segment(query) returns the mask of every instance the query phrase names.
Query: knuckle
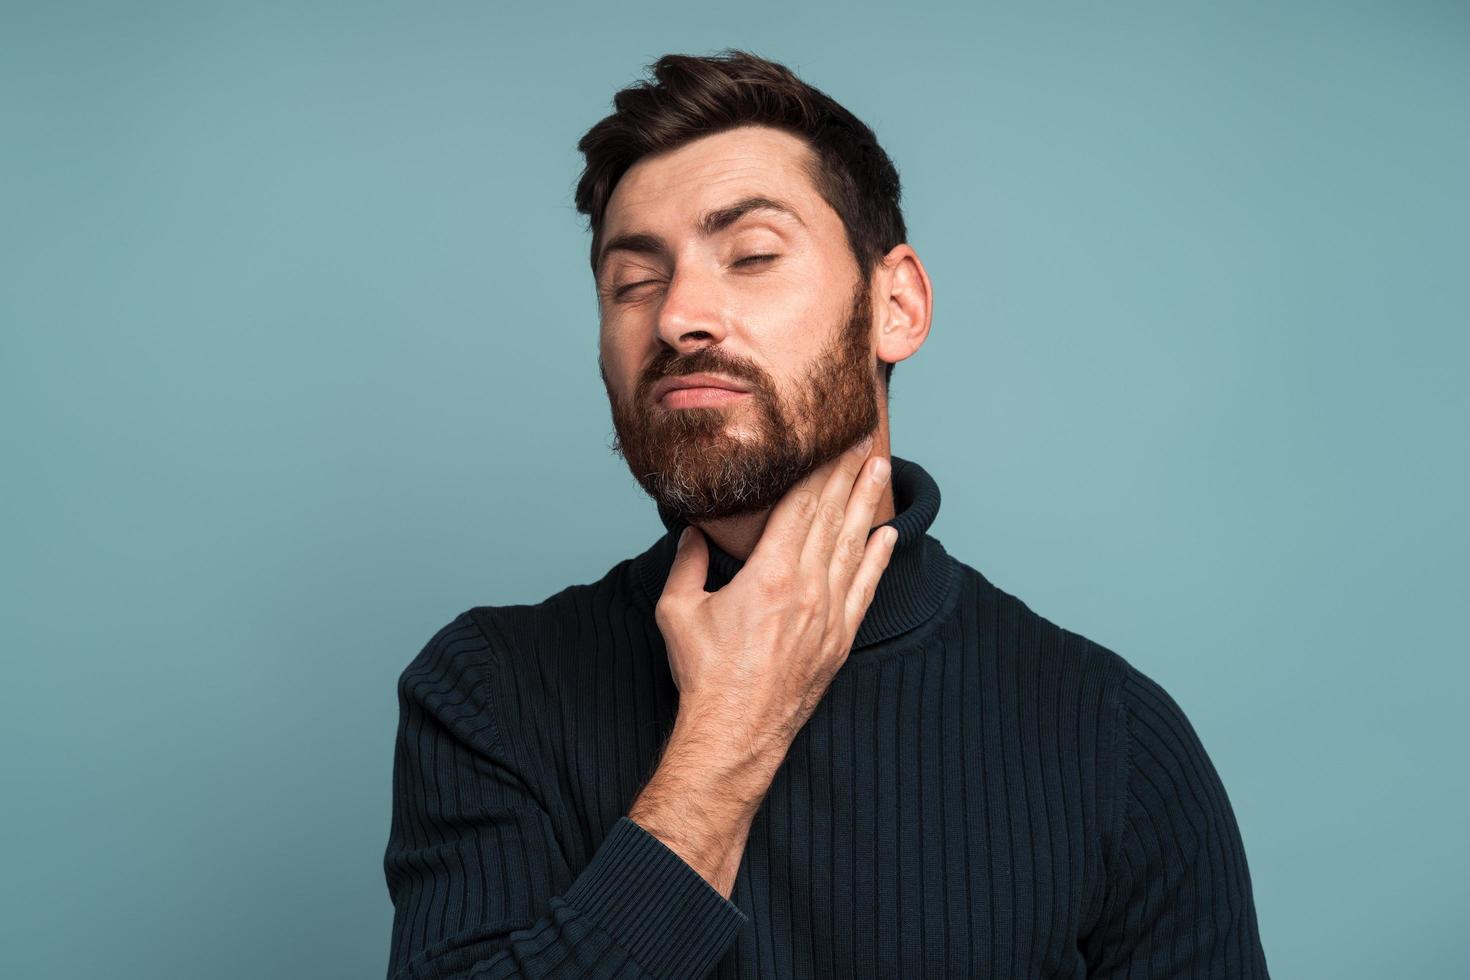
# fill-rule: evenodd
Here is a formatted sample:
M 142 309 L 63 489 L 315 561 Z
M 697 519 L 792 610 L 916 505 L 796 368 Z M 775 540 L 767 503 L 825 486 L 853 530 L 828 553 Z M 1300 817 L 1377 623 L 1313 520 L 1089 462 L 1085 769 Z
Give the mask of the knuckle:
M 797 515 L 804 519 L 812 518 L 819 505 L 820 501 L 819 495 L 814 490 L 803 488 L 796 492 L 793 499 L 793 506 Z
M 841 528 L 845 518 L 845 509 L 835 501 L 828 500 L 821 505 L 819 511 L 819 519 L 824 529 L 829 530 Z

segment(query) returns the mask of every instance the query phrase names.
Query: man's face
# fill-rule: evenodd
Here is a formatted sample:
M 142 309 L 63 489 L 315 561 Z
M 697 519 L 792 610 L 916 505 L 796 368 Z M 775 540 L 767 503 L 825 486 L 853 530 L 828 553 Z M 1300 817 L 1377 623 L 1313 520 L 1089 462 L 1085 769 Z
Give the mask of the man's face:
M 840 217 L 819 195 L 802 166 L 811 151 L 800 138 L 773 128 L 750 126 L 718 133 L 637 162 L 618 182 L 606 211 L 597 279 L 601 325 L 599 367 L 611 403 L 617 450 L 648 495 L 695 524 L 769 509 L 798 481 L 879 425 L 880 374 L 872 352 L 870 287 L 851 254 Z M 747 390 L 743 393 L 691 392 L 655 400 L 658 381 L 696 373 L 715 374 Z M 780 202 L 795 213 L 757 206 L 715 228 L 701 228 L 701 218 L 754 196 Z

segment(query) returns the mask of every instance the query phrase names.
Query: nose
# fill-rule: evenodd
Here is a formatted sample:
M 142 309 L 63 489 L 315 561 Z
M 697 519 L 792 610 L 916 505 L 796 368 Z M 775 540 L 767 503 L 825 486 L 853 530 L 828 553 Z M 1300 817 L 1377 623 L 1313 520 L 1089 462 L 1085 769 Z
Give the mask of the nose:
M 657 320 L 657 331 L 660 338 L 673 349 L 684 352 L 707 343 L 720 343 L 726 334 L 724 309 L 718 284 L 712 277 L 687 264 L 674 272 L 662 299 Z

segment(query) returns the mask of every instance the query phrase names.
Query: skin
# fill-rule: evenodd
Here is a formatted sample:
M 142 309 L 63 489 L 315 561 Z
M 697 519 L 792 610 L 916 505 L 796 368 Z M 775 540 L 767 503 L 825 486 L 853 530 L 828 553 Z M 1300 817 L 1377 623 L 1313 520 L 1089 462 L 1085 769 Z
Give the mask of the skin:
M 761 537 L 773 508 L 787 492 L 871 432 L 873 456 L 889 458 L 889 417 L 881 364 L 911 357 L 929 334 L 933 289 L 921 262 L 909 244 L 895 245 L 866 279 L 850 249 L 840 217 L 822 197 L 803 167 L 813 153 L 800 137 L 771 127 L 743 125 L 637 161 L 619 181 L 606 209 L 602 242 L 636 231 L 656 236 L 667 245 L 660 253 L 606 251 L 595 276 L 600 315 L 599 368 L 611 405 L 618 451 L 646 493 L 677 512 L 735 558 L 748 559 Z M 651 387 L 663 377 L 712 372 L 740 382 L 751 393 L 721 405 L 675 408 L 651 400 Z M 709 238 L 699 234 L 699 215 L 754 194 L 792 204 L 799 219 L 763 210 L 752 211 Z M 894 516 L 892 490 L 885 488 L 871 525 Z M 756 255 L 777 257 L 735 264 Z

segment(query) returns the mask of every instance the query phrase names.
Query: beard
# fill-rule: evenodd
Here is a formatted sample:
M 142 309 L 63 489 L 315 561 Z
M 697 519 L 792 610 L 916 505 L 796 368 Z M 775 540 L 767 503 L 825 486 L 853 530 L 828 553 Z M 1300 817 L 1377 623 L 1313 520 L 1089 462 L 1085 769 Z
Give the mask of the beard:
M 872 312 L 867 277 L 859 275 L 846 319 L 833 334 L 831 341 L 787 391 L 782 392 L 765 372 L 710 345 L 682 358 L 665 347 L 640 380 L 631 400 L 619 396 L 611 387 L 599 356 L 599 369 L 608 392 L 615 431 L 613 450 L 624 458 L 637 482 L 656 504 L 694 525 L 764 511 L 774 506 L 799 481 L 877 428 L 880 419 L 875 361 L 869 349 Z M 652 386 L 662 378 L 700 372 L 719 373 L 748 387 L 748 395 L 721 405 L 669 409 L 649 399 Z M 743 438 L 731 430 L 746 430 Z

